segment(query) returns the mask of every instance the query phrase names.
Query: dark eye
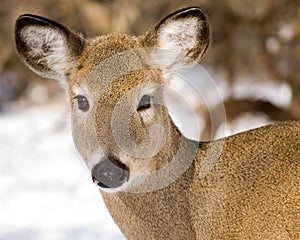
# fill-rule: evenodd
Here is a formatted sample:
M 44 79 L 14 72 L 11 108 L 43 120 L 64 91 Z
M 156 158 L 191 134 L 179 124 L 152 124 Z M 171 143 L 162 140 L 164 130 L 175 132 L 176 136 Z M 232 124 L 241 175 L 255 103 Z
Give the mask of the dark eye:
M 149 95 L 143 95 L 137 107 L 137 111 L 141 111 L 147 109 L 151 107 L 151 96 Z
M 78 108 L 83 111 L 88 111 L 89 109 L 89 103 L 86 97 L 81 95 L 79 95 L 75 97 L 77 101 Z

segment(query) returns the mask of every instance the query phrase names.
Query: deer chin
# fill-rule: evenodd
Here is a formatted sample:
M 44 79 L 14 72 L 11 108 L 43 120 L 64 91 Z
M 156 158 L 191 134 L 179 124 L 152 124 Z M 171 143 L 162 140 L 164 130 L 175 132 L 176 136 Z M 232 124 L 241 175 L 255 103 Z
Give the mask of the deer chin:
M 144 185 L 143 184 L 145 180 L 149 175 L 151 173 L 147 172 L 143 172 L 145 173 L 136 173 L 130 174 L 130 176 L 128 179 L 128 181 L 124 182 L 121 186 L 114 188 L 99 187 L 102 192 L 105 192 L 110 194 L 114 194 L 122 192 L 133 193 L 143 192 L 144 191 L 139 191 L 140 187 Z

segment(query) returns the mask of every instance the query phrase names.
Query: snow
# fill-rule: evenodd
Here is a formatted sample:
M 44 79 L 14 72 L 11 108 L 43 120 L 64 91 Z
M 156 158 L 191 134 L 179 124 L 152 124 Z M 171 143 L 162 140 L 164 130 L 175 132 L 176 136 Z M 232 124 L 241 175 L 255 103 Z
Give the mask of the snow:
M 73 145 L 68 118 L 68 108 L 60 103 L 53 102 L 43 105 L 35 106 L 13 113 L 7 113 L 0 115 L 0 240 L 82 240 L 109 239 L 118 240 L 125 239 L 120 231 L 113 221 L 105 207 L 97 187 L 93 184 L 89 173 L 83 165 Z

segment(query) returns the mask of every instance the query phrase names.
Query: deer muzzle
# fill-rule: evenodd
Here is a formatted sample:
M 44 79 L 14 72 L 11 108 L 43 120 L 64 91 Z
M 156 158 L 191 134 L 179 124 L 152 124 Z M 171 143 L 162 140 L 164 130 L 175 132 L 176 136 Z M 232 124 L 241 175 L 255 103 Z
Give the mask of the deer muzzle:
M 92 176 L 94 183 L 96 183 L 99 187 L 104 188 L 116 188 L 122 186 L 129 178 L 129 168 L 119 160 L 114 157 L 106 157 L 102 159 L 101 159 L 99 163 L 94 166 L 92 170 Z

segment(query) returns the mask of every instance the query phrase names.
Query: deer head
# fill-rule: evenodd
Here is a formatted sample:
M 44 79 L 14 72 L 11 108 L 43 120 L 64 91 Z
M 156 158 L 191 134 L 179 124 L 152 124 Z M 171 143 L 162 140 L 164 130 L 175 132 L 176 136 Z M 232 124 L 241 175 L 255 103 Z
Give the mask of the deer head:
M 72 126 L 73 138 L 78 150 L 92 174 L 94 181 L 103 189 L 123 190 L 137 183 L 141 183 L 146 180 L 144 174 L 150 174 L 166 166 L 174 156 L 183 137 L 171 120 L 164 99 L 164 90 L 168 83 L 168 79 L 173 72 L 191 68 L 203 55 L 209 44 L 209 29 L 207 17 L 203 11 L 195 7 L 180 10 L 168 16 L 153 26 L 143 35 L 138 37 L 122 34 L 112 34 L 95 38 L 86 39 L 81 35 L 53 21 L 33 15 L 21 15 L 17 21 L 15 32 L 16 46 L 20 59 L 34 71 L 41 76 L 58 80 L 67 90 L 72 111 Z

